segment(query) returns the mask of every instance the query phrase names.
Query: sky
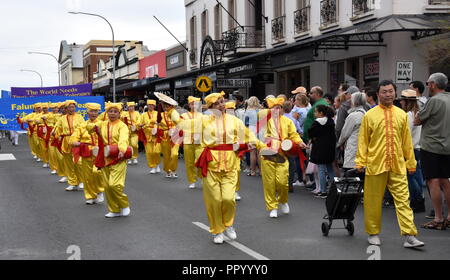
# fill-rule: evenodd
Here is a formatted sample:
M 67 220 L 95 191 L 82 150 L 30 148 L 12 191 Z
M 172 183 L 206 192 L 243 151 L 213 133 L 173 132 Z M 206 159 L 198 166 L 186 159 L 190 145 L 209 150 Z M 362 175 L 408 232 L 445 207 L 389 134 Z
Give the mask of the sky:
M 42 75 L 44 87 L 58 85 L 58 65 L 55 59 L 50 56 L 33 54 L 27 52 L 46 52 L 58 57 L 61 40 L 66 40 L 68 44 L 84 44 L 91 40 L 112 40 L 111 30 L 107 23 L 100 18 L 91 16 L 69 14 L 68 11 L 75 11 L 99 14 L 106 18 L 111 24 L 114 30 L 116 40 L 140 40 L 151 50 L 161 50 L 177 44 L 176 40 L 152 17 L 156 16 L 180 41 L 186 40 L 185 13 L 184 0 L 38 0 L 0 0 L 0 90 L 10 90 L 10 87 L 40 87 L 40 79 L 37 74 L 30 72 L 22 72 L 21 69 L 36 71 Z

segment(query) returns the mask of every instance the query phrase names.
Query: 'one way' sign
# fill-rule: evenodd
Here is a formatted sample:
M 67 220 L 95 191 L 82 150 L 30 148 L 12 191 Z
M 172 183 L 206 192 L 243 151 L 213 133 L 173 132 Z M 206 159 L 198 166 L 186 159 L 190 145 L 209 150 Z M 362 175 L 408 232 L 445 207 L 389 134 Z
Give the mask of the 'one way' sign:
M 402 62 L 397 62 L 396 71 L 396 83 L 400 84 L 403 83 L 409 83 L 413 81 L 413 62 L 408 62 L 400 61 Z

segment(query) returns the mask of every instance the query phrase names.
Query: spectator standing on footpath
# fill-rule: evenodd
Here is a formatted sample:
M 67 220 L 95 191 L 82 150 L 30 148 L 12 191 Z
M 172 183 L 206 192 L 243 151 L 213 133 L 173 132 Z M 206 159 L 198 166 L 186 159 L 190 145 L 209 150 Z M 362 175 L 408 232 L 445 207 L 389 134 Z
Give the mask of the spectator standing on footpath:
M 315 103 L 314 104 L 308 112 L 304 125 L 303 133 L 304 131 L 303 138 L 304 142 L 307 143 L 310 139 L 308 133 L 308 131 L 311 127 L 315 120 L 315 110 L 318 105 L 323 105 L 328 106 L 328 105 L 327 101 L 323 98 L 324 94 L 324 93 L 321 87 L 317 86 L 316 86 L 311 89 L 310 94 L 311 101 Z
M 361 124 L 358 142 L 358 150 L 355 162 L 357 170 L 361 173 L 365 171 L 364 200 L 364 212 L 365 228 L 368 235 L 368 242 L 372 245 L 382 245 L 379 236 L 381 231 L 382 201 L 386 185 L 394 198 L 397 217 L 401 233 L 406 238 L 403 246 L 408 248 L 424 246 L 424 243 L 416 239 L 417 229 L 415 225 L 413 212 L 409 205 L 409 195 L 406 171 L 415 172 L 416 164 L 407 116 L 403 110 L 393 105 L 396 95 L 396 87 L 393 82 L 384 80 L 378 85 L 378 97 L 380 104 L 366 113 Z
M 417 99 L 419 107 L 419 110 L 422 110 L 425 106 L 428 100 L 423 94 L 425 90 L 425 85 L 420 81 L 414 81 L 410 83 L 410 89 L 414 90 L 417 94 Z
M 423 110 L 418 113 L 414 123 L 416 125 L 422 125 L 421 138 L 420 142 L 422 163 L 423 172 L 429 188 L 433 205 L 435 212 L 435 219 L 421 226 L 427 229 L 434 229 L 443 230 L 450 226 L 450 211 L 445 219 L 443 218 L 442 207 L 442 190 L 444 193 L 446 202 L 449 210 L 450 208 L 450 182 L 448 178 L 450 177 L 450 93 L 444 91 L 448 83 L 448 79 L 443 73 L 433 73 L 426 83 L 431 97 L 426 104 Z

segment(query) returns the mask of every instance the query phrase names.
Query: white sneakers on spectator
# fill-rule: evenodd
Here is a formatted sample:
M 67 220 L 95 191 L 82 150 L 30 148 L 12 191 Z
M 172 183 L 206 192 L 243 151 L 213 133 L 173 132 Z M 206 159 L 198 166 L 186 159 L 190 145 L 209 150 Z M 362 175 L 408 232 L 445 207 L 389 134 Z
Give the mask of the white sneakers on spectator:
M 296 187 L 304 187 L 305 186 L 304 182 L 301 182 L 297 180 L 297 181 L 293 183 L 293 186 Z
M 224 240 L 224 234 L 222 233 L 218 234 L 213 234 L 213 242 L 216 244 L 222 244 Z
M 411 248 L 422 247 L 426 244 L 425 243 L 420 241 L 414 236 L 410 235 L 406 235 L 405 237 L 405 241 L 403 245 L 406 248 Z
M 229 227 L 227 227 L 224 232 L 225 236 L 227 236 L 230 240 L 234 240 L 238 237 L 237 236 L 235 229 L 231 226 Z
M 71 185 L 66 188 L 64 189 L 67 191 L 77 191 L 77 189 L 78 191 L 77 186 L 73 186 Z
M 280 203 L 280 209 L 283 214 L 288 214 L 290 213 L 290 209 L 288 203 Z
M 241 197 L 239 193 L 237 192 L 235 192 L 235 199 L 236 201 L 240 201 L 241 199 Z
M 66 183 L 67 181 L 67 177 L 62 177 L 59 181 L 59 183 Z
M 271 210 L 270 215 L 269 213 L 270 218 L 277 218 L 278 216 L 278 209 L 275 209 Z
M 190 189 L 194 189 L 196 187 L 195 184 L 196 183 L 193 183 L 189 185 L 188 188 Z
M 379 237 L 379 235 L 369 235 L 368 240 L 369 244 L 379 246 L 381 245 L 381 241 Z

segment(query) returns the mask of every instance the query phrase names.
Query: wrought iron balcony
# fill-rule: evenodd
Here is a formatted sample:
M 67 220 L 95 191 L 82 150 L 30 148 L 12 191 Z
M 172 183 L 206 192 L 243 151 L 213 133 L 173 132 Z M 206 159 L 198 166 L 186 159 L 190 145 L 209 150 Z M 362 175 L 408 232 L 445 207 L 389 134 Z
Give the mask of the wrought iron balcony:
M 298 34 L 309 31 L 310 29 L 310 7 L 306 7 L 301 9 L 294 12 L 294 21 L 295 33 Z
M 323 0 L 320 2 L 321 10 L 321 27 L 323 28 L 333 24 L 337 23 L 338 19 L 337 14 L 338 16 L 337 5 L 337 1 L 339 0 Z
M 281 16 L 272 20 L 272 41 L 273 43 L 277 43 L 284 40 L 286 31 L 285 26 L 286 17 L 285 16 Z
M 254 26 L 245 26 L 241 27 L 237 27 L 229 31 L 223 32 L 222 37 L 221 43 L 224 44 L 224 52 L 232 51 L 236 51 L 236 49 L 265 48 L 265 35 L 264 28 L 259 30 Z
M 198 63 L 197 54 L 197 50 L 196 48 L 194 49 L 189 50 L 189 57 L 191 65 L 197 65 Z
M 374 0 L 353 0 L 352 3 L 352 13 L 353 17 L 355 17 L 363 15 L 373 10 L 374 10 Z
M 429 0 L 429 5 L 450 5 L 450 0 Z

